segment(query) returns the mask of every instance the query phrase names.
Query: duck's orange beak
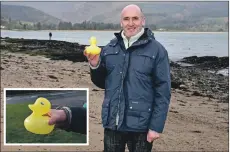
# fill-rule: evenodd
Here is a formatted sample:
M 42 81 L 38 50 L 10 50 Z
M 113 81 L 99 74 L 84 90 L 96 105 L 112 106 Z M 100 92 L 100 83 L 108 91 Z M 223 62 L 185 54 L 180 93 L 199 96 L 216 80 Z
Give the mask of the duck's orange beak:
M 49 112 L 45 114 L 42 116 L 46 116 L 51 117 L 51 112 Z

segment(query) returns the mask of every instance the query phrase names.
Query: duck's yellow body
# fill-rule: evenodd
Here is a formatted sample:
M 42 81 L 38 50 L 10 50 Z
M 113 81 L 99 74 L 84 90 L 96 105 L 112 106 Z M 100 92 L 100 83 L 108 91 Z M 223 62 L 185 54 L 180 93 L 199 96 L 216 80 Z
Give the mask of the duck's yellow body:
M 86 47 L 86 53 L 89 54 L 97 55 L 100 54 L 101 50 L 102 49 L 97 46 L 97 42 L 96 37 L 91 37 L 90 40 L 90 46 Z
M 54 125 L 48 125 L 49 117 L 45 116 L 38 116 L 31 114 L 30 116 L 25 119 L 24 124 L 26 129 L 31 132 L 37 134 L 48 134 L 54 129 Z
M 54 129 L 54 125 L 50 125 L 48 124 L 49 118 L 49 116 L 42 116 L 50 112 L 51 106 L 50 102 L 47 99 L 43 98 L 38 98 L 33 105 L 29 105 L 29 107 L 33 112 L 32 114 L 25 119 L 24 124 L 25 128 L 29 131 L 36 134 L 49 134 Z

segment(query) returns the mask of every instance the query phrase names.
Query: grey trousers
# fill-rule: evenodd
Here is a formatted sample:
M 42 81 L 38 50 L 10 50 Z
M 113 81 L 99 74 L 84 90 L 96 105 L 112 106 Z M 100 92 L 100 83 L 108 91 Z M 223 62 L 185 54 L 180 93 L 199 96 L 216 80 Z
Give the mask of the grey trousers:
M 129 150 L 129 152 L 151 152 L 152 147 L 152 143 L 149 143 L 147 140 L 147 131 L 146 133 L 132 132 L 123 132 L 115 131 L 108 129 L 104 129 L 104 152 L 124 152 L 126 144 Z

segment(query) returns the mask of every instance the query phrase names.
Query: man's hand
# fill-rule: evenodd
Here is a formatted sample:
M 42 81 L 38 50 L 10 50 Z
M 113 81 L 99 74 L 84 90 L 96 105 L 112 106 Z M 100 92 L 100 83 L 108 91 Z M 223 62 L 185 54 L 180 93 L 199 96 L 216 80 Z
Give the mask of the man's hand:
M 84 54 L 87 58 L 91 66 L 96 67 L 98 65 L 100 54 L 95 55 L 88 53 L 87 55 L 86 50 L 84 50 Z
M 150 143 L 159 138 L 160 137 L 159 133 L 155 132 L 156 131 L 149 130 L 147 136 L 147 141 Z
M 65 110 L 61 110 L 51 109 L 51 111 L 48 115 L 50 117 L 48 124 L 51 125 L 58 124 L 56 123 L 61 123 L 66 121 L 67 117 L 64 111 Z M 46 115 L 44 115 L 44 116 L 48 116 Z

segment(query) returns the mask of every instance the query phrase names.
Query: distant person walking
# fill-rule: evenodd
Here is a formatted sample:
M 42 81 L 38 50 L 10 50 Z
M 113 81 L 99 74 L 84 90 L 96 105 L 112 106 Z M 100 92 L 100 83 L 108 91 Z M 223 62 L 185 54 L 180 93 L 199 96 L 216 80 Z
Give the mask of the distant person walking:
M 49 36 L 49 40 L 51 40 L 52 34 L 50 31 Z

